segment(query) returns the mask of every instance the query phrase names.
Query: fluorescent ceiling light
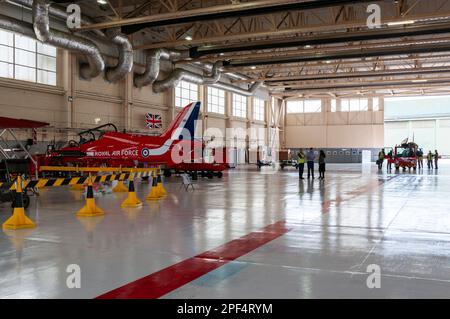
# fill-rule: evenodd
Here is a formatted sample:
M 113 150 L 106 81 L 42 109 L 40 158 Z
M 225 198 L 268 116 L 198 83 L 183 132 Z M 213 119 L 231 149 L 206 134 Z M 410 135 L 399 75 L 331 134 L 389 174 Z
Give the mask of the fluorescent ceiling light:
M 252 66 L 251 69 L 254 69 L 252 70 L 256 69 L 256 66 Z
M 400 21 L 388 22 L 387 25 L 390 26 L 404 25 L 409 24 L 414 24 L 415 22 L 415 20 L 403 20 L 405 21 Z
M 413 80 L 410 82 L 417 83 L 421 83 L 429 81 L 426 79 L 415 79 L 417 80 Z
M 107 4 L 107 0 L 97 0 L 97 3 L 103 5 Z
M 190 41 L 194 40 L 193 39 L 191 36 L 187 36 L 186 35 L 185 40 Z

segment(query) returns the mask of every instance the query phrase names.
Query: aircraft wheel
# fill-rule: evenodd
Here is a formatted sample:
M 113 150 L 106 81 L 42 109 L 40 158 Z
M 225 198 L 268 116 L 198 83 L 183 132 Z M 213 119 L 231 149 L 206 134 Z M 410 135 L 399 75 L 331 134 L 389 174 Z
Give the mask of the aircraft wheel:
M 207 175 L 208 179 L 212 179 L 214 175 L 213 172 L 209 171 L 208 170 L 206 177 Z
M 218 178 L 222 178 L 223 177 L 223 173 L 219 171 L 218 173 L 217 171 L 217 176 Z
M 202 171 L 200 173 L 201 178 L 202 177 L 206 177 L 207 176 L 206 172 Z

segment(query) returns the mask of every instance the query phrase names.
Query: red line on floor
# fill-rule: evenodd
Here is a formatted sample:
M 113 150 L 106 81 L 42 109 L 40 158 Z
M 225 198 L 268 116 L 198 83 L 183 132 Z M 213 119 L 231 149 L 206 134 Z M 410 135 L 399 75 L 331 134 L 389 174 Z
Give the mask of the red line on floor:
M 99 296 L 97 299 L 153 299 L 158 298 L 232 261 L 283 235 L 290 230 L 286 226 L 285 221 L 281 221 L 267 226 L 258 231 L 250 233 L 244 236 L 213 249 L 202 253 L 161 270 Z

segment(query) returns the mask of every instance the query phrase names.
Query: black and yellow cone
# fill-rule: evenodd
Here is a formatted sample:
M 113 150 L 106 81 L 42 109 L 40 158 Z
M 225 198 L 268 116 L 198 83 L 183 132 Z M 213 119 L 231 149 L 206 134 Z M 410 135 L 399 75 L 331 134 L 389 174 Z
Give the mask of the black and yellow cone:
M 14 192 L 15 199 L 15 203 L 12 216 L 3 224 L 3 230 L 14 230 L 28 228 L 32 228 L 36 227 L 35 223 L 31 219 L 26 216 L 25 211 L 23 205 L 22 184 L 21 177 L 18 175 L 16 183 L 16 189 Z
M 142 205 L 142 203 L 137 197 L 135 191 L 133 178 L 129 181 L 128 196 L 126 200 L 122 202 L 121 207 L 138 207 Z
M 166 196 L 167 194 L 167 192 L 164 187 L 162 183 L 162 179 L 160 174 L 158 174 L 157 177 L 157 189 L 159 193 L 160 197 Z
M 146 199 L 149 200 L 157 200 L 161 198 L 160 192 L 159 191 L 157 187 L 157 179 L 158 178 L 154 177 L 152 179 L 152 185 L 150 193 L 147 195 Z
M 95 202 L 94 195 L 91 178 L 89 178 L 89 180 L 87 188 L 86 205 L 81 209 L 77 212 L 77 216 L 82 217 L 92 217 L 101 216 L 105 214 L 103 210 L 97 206 L 96 206 Z
M 113 187 L 112 192 L 128 192 L 128 188 L 126 187 L 122 181 L 118 181 L 118 182 L 114 188 Z

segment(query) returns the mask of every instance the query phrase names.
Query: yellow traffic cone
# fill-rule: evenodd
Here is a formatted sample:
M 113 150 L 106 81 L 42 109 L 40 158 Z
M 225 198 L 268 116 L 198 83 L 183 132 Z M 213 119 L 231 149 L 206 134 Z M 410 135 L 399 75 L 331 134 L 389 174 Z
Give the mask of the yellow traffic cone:
M 79 191 L 84 191 L 85 189 L 85 185 L 81 184 L 75 184 L 71 186 L 70 189 L 70 190 Z
M 123 182 L 119 180 L 117 184 L 112 190 L 112 192 L 128 192 L 128 188 L 125 186 Z
M 21 177 L 19 175 L 16 182 L 16 189 L 14 192 L 15 199 L 13 211 L 13 215 L 3 224 L 3 230 L 14 230 L 26 228 L 32 228 L 36 227 L 35 223 L 29 218 L 25 214 L 23 203 L 22 188 L 22 184 Z
M 122 202 L 121 207 L 138 207 L 142 205 L 142 202 L 137 198 L 134 187 L 134 181 L 131 179 L 129 182 L 128 197 Z
M 160 195 L 160 197 L 166 196 L 167 194 L 167 192 L 164 187 L 162 183 L 162 179 L 160 174 L 158 174 L 157 179 L 157 188 Z
M 105 214 L 104 211 L 95 204 L 94 193 L 93 191 L 91 178 L 89 176 L 89 180 L 87 188 L 86 205 L 81 209 L 77 212 L 77 216 L 82 217 L 92 217 L 101 216 Z
M 159 191 L 157 187 L 157 179 L 158 178 L 154 177 L 152 179 L 152 185 L 151 190 L 147 197 L 145 198 L 148 200 L 157 200 L 161 198 L 160 192 Z

